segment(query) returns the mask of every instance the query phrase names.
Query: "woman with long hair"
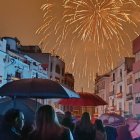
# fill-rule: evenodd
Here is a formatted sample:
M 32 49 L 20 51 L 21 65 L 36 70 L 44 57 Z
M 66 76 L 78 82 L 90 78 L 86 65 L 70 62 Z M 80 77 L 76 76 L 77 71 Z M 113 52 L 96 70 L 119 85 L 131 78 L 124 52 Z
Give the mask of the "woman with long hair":
M 95 130 L 93 124 L 91 122 L 90 116 L 88 112 L 84 112 L 82 115 L 81 120 L 76 126 L 74 134 L 75 135 L 75 139 L 78 140 L 95 140 Z
M 48 105 L 43 105 L 45 106 L 41 106 L 37 112 L 36 117 L 35 128 L 31 134 L 29 135 L 28 139 L 31 140 L 73 140 L 72 134 L 71 134 L 70 130 L 60 125 L 57 118 L 56 114 L 52 106 Z
M 73 134 L 75 127 L 75 125 L 72 121 L 72 115 L 70 111 L 66 111 L 68 112 L 65 112 L 65 115 L 63 120 L 62 121 L 62 125 L 70 129 L 72 133 Z
M 105 129 L 101 120 L 99 119 L 98 118 L 95 122 L 96 135 L 96 139 L 94 140 L 107 140 L 107 137 Z

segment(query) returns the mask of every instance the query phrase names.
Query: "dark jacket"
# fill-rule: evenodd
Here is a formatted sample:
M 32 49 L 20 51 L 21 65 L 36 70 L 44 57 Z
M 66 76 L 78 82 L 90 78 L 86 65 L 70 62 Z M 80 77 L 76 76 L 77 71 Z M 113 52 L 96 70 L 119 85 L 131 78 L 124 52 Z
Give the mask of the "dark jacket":
M 54 134 L 50 139 L 46 139 L 49 140 L 73 140 L 72 134 L 71 133 L 69 129 L 65 128 L 64 129 L 64 130 L 60 136 L 59 134 L 59 136 Z M 41 140 L 40 136 L 38 135 L 36 131 L 34 131 L 29 135 L 27 140 Z
M 107 136 L 107 140 L 116 140 L 118 135 L 117 132 L 116 128 L 109 126 L 105 126 L 105 128 Z
M 75 128 L 75 124 L 73 123 L 71 119 L 67 118 L 64 118 L 62 122 L 62 126 L 63 124 L 64 126 L 69 128 L 73 134 Z
M 12 130 L 12 129 L 7 126 L 4 126 L 0 128 L 0 140 L 21 140 L 21 136 L 20 133 L 17 133 Z
M 81 126 L 79 125 L 77 125 L 75 129 L 74 135 L 75 139 L 76 140 L 95 140 L 95 130 L 93 125 L 92 125 L 86 129 L 81 129 Z

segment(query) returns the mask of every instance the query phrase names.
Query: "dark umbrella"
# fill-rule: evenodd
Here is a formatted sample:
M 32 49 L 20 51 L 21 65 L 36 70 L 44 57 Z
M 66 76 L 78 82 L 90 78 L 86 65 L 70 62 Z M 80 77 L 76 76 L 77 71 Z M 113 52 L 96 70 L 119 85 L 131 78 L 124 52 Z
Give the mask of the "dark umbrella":
M 48 79 L 44 79 L 37 78 L 33 79 L 23 79 L 10 82 L 4 85 L 0 88 L 0 96 L 18 97 L 35 98 L 43 98 L 41 99 L 50 98 L 79 98 L 79 95 L 77 94 L 73 91 L 69 89 L 68 89 L 57 82 Z
M 63 99 L 58 102 L 59 104 L 69 106 L 96 106 L 103 105 L 107 105 L 107 103 L 100 97 L 94 94 L 86 93 L 79 93 L 80 98 L 73 99 L 75 98 L 71 99 Z

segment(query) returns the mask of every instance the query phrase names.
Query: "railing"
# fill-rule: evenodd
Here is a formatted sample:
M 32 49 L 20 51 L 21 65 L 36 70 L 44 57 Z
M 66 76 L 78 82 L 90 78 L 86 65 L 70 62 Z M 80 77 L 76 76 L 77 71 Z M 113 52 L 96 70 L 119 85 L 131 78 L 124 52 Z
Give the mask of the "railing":
M 133 100 L 133 96 L 132 93 L 128 93 L 127 95 L 126 93 L 126 101 Z
M 122 98 L 122 93 L 121 92 L 116 94 L 116 98 Z
M 127 79 L 127 85 L 132 84 L 133 80 L 132 82 L 132 77 L 131 77 Z

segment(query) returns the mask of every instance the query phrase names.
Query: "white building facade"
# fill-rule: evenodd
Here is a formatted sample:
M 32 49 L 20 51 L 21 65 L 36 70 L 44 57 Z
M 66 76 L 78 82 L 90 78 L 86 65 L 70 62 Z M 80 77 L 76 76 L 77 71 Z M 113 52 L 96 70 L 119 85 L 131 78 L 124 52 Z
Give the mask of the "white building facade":
M 109 84 L 108 86 L 109 82 L 109 77 L 110 79 L 109 74 L 106 74 L 102 75 L 98 76 L 100 75 L 96 75 L 95 84 L 95 94 L 96 94 L 102 98 L 102 99 L 108 103 L 109 99 L 109 93 L 108 95 L 109 91 Z M 95 108 L 95 112 L 96 116 L 100 116 L 102 114 L 107 113 L 108 109 L 108 105 L 103 105 L 105 106 L 98 106 Z
M 3 38 L 1 39 L 0 40 L 0 87 L 2 86 L 8 82 L 15 80 L 23 79 L 28 78 L 41 78 L 48 79 L 48 71 L 43 69 L 43 68 L 40 63 L 26 55 L 24 55 L 15 50 L 17 50 L 17 43 L 15 39 L 16 38 Z

